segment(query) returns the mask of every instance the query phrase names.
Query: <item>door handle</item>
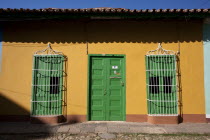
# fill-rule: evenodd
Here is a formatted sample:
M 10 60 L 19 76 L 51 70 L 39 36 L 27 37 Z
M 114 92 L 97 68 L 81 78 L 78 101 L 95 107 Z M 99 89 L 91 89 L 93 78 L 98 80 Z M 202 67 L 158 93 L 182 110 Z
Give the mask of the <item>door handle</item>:
M 121 86 L 124 86 L 124 83 L 121 79 Z
M 122 77 L 110 77 L 110 79 L 120 79 Z

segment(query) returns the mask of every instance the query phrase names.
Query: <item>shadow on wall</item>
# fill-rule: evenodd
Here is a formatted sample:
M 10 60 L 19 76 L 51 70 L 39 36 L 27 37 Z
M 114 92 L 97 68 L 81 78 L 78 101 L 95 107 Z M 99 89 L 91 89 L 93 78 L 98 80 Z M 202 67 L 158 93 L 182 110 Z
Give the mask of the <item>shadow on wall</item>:
M 0 122 L 26 122 L 30 123 L 30 112 L 25 109 L 16 103 L 12 101 L 6 97 L 1 93 L 0 94 Z M 65 125 L 69 123 L 72 124 L 80 122 L 80 118 L 78 116 L 74 115 L 71 116 L 71 118 L 68 118 L 66 111 L 67 106 L 67 96 L 64 96 L 63 113 L 64 114 L 62 120 L 63 118 L 62 122 L 68 122 L 66 123 L 62 123 L 59 125 Z M 33 122 L 36 122 L 40 124 L 44 124 L 46 123 L 37 118 L 33 118 Z M 67 93 L 67 89 L 64 93 L 66 94 Z M 30 124 L 33 125 L 37 125 L 35 124 Z M 1 130 L 1 126 L 0 124 L 0 128 Z M 45 125 L 44 126 L 45 128 Z
M 82 22 L 83 21 L 70 21 L 65 20 L 61 21 L 23 21 L 7 23 L 4 24 L 4 33 L 3 42 L 10 42 L 41 43 L 41 42 L 45 43 L 49 42 L 54 43 L 87 43 L 85 42 L 94 43 L 107 43 L 116 42 L 125 43 L 123 42 L 131 43 L 129 42 L 138 43 L 156 43 L 160 42 L 167 43 L 188 42 L 194 42 L 202 40 L 202 21 L 199 20 L 195 21 L 178 20 L 168 21 L 164 20 L 164 21 L 159 20 L 153 21 L 154 20 L 130 21 L 99 21 L 94 20 Z
M 22 107 L 16 103 L 4 96 L 3 97 L 1 92 L 0 95 L 0 139 L 45 139 L 50 137 L 63 125 L 68 125 L 68 123 L 63 123 L 56 125 L 50 125 L 36 124 L 32 124 L 28 121 L 30 121 L 30 112 L 26 110 Z M 76 123 L 78 122 L 78 118 L 76 116 L 72 117 L 70 124 L 71 123 Z M 36 122 L 45 123 L 40 121 L 42 120 L 36 120 Z M 18 114 L 25 114 L 23 115 L 16 115 Z M 4 114 L 9 114 L 7 115 Z M 16 114 L 14 115 L 11 114 Z
M 26 110 L 20 106 L 9 99 L 3 96 L 1 92 L 0 94 L 0 121 L 15 121 L 13 122 L 20 121 L 29 121 L 30 119 L 29 115 L 31 114 Z M 18 114 L 23 114 L 21 115 L 16 115 Z M 7 114 L 9 115 L 4 115 Z
M 6 95 L 10 93 L 5 92 L 7 91 L 6 89 L 4 93 L 3 90 L 0 94 L 0 123 L 1 121 L 6 122 L 13 122 L 26 121 L 30 121 L 33 123 L 40 123 L 42 124 L 47 122 L 44 122 L 41 118 L 33 117 L 32 121 L 30 118 L 30 111 L 25 110 L 25 109 L 16 103 L 4 96 L 2 95 Z M 67 75 L 68 63 L 67 64 L 68 59 L 67 56 L 65 56 L 63 62 L 63 75 L 62 73 L 63 79 L 62 92 L 63 96 L 62 103 L 62 114 L 64 114 L 60 117 L 59 118 L 59 122 L 77 123 L 81 121 L 80 120 L 78 116 L 74 116 L 68 117 L 67 112 L 67 90 L 67 79 L 68 73 Z M 54 108 L 48 108 L 51 109 L 56 109 Z M 16 93 L 14 90 L 13 93 Z M 38 80 L 40 79 L 35 78 Z M 44 107 L 46 108 L 45 105 Z M 36 107 L 35 110 L 37 109 Z M 38 72 L 40 72 L 39 70 Z M 36 89 L 35 91 L 37 91 Z M 34 94 L 36 94 L 35 92 Z M 42 89 L 41 90 L 42 92 Z
M 49 136 L 46 134 L 50 134 L 50 126 L 45 125 L 33 124 L 28 123 L 30 122 L 24 123 L 17 123 L 18 122 L 29 121 L 30 119 L 30 112 L 29 112 L 19 105 L 15 103 L 9 99 L 3 96 L 2 97 L 2 93 L 0 93 L 0 129 L 0 133 L 5 133 L 5 136 L 8 132 L 11 134 L 18 134 L 20 130 L 20 133 L 26 133 L 30 132 L 32 133 L 36 133 L 36 131 L 33 131 L 37 128 L 38 129 L 42 128 L 44 130 L 45 134 L 46 135 L 42 135 L 38 137 L 40 138 L 44 138 Z M 11 122 L 17 122 L 15 123 L 5 123 L 8 122 L 8 121 Z M 25 114 L 23 115 L 16 115 L 18 114 Z M 3 121 L 4 123 L 2 123 Z M 16 137 L 15 135 L 14 137 Z M 1 140 L 1 136 L 0 138 Z M 5 115 L 2 115 L 3 114 Z M 7 114 L 9 115 L 6 115 Z

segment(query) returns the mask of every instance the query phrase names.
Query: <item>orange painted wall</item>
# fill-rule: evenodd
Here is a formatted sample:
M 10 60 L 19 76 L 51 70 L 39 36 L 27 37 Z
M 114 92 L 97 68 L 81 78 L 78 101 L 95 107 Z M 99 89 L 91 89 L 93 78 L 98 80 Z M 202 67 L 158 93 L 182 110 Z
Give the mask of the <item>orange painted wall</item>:
M 32 59 L 33 53 L 46 47 L 48 42 L 52 43 L 53 49 L 63 52 L 68 58 L 67 99 L 67 114 L 87 115 L 87 78 L 88 54 L 126 54 L 126 114 L 147 114 L 146 93 L 145 55 L 149 51 L 157 48 L 157 43 L 161 42 L 164 49 L 176 51 L 180 50 L 181 83 L 182 87 L 182 105 L 181 112 L 184 114 L 205 114 L 204 86 L 203 59 L 202 28 L 202 23 L 198 21 L 189 22 L 181 21 L 164 21 L 92 21 L 87 23 L 79 22 L 62 21 L 56 22 L 40 22 L 22 22 L 7 24 L 4 26 L 3 42 L 2 70 L 0 74 L 0 92 L 1 96 L 7 99 L 1 107 L 8 109 L 0 109 L 0 115 L 25 115 L 30 113 L 31 82 L 32 76 Z

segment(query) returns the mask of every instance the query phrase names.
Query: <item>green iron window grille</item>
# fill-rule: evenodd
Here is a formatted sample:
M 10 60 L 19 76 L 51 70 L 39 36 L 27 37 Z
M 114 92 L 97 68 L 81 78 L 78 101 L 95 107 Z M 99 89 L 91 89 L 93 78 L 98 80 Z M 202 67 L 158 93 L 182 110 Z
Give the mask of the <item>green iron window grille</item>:
M 64 55 L 60 54 L 44 54 L 38 55 L 40 54 L 35 54 L 34 57 L 33 71 L 32 90 L 31 111 L 31 115 L 62 115 L 62 105 L 64 86 L 64 78 L 63 80 L 64 74 L 64 65 L 65 59 Z
M 147 96 L 148 114 L 151 115 L 161 115 L 166 116 L 177 115 L 178 113 L 177 89 L 176 72 L 176 55 L 170 52 L 163 49 L 162 48 L 159 43 L 158 53 L 153 53 L 156 51 L 153 51 L 149 52 L 146 56 L 146 78 L 147 92 Z

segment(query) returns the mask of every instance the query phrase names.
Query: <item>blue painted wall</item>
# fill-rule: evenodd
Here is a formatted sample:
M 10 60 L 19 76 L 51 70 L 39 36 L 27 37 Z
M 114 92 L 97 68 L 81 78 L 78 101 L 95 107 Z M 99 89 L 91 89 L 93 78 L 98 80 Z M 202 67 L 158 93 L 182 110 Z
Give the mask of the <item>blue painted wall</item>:
M 204 67 L 205 83 L 205 90 L 206 106 L 206 114 L 207 118 L 210 118 L 210 23 L 204 23 L 203 28 L 203 33 L 204 49 Z

